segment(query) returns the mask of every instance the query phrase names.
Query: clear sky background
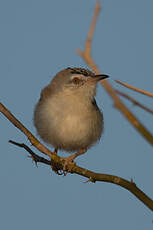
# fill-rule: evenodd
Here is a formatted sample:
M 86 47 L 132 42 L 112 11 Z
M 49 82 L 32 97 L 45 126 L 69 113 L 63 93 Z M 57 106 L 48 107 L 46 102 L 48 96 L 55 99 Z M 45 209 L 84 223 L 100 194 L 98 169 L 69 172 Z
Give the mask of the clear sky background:
M 1 148 L 0 173 L 0 229 L 6 230 L 11 229 L 38 229 L 68 229 L 86 229 L 90 230 L 97 229 L 122 229 L 127 230 L 131 229 L 148 230 L 153 229 L 153 216 L 151 211 L 129 192 L 118 186 L 106 183 L 84 183 L 86 179 L 77 175 L 59 176 L 52 172 L 48 166 L 40 165 L 37 169 L 23 149 L 18 148 L 8 143 L 9 139 L 31 145 L 26 137 L 18 130 L 4 117 L 0 114 L 0 144 Z M 32 121 L 34 107 L 39 97 L 41 89 L 46 86 L 55 74 L 62 69 L 69 66 L 82 67 L 87 67 L 83 61 L 74 51 L 78 48 L 83 48 L 84 43 L 94 10 L 96 0 L 66 0 L 62 1 L 58 0 L 0 0 L 0 100 L 26 127 L 36 134 Z M 153 92 L 153 0 L 101 0 L 102 10 L 96 28 L 93 44 L 93 57 L 102 72 L 111 76 L 109 81 L 117 88 L 127 93 L 146 105 L 153 109 L 153 99 L 136 93 L 117 85 L 112 79 L 119 79 L 135 86 Z M 140 189 L 153 199 L 153 182 L 152 177 L 153 155 L 152 146 L 146 142 L 119 112 L 113 107 L 113 103 L 103 88 L 99 85 L 97 95 L 97 103 L 104 113 L 105 131 L 99 144 L 77 159 L 78 165 L 94 171 L 116 175 L 129 180 L 132 178 Z M 139 108 L 124 100 L 127 105 L 139 118 L 153 134 L 153 116 L 143 111 Z

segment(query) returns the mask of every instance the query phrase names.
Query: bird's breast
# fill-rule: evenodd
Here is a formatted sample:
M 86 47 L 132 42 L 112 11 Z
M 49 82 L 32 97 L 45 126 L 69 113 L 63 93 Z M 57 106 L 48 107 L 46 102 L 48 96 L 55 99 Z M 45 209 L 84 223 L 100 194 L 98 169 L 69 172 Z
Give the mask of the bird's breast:
M 55 147 L 62 148 L 69 151 L 77 149 L 81 149 L 81 148 L 90 146 L 94 143 L 100 138 L 103 126 L 103 118 L 101 113 L 99 109 L 95 108 L 92 103 L 90 103 L 84 100 L 78 100 L 74 97 L 65 97 L 67 98 L 55 96 L 46 100 L 47 101 L 36 106 L 34 119 L 35 121 L 35 125 L 37 129 L 38 133 L 46 142 L 51 143 Z

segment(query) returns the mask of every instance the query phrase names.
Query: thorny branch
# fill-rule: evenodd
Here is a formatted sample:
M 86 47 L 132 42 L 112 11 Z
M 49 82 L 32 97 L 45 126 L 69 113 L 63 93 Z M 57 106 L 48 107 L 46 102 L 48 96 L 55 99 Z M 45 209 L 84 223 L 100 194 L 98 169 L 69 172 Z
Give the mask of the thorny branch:
M 153 211 L 153 202 L 144 192 L 139 189 L 133 181 L 134 180 L 129 181 L 117 176 L 106 174 L 96 173 L 86 169 L 80 167 L 75 164 L 75 163 L 71 165 L 67 165 L 67 171 L 62 173 L 62 170 L 64 166 L 64 162 L 61 161 L 56 159 L 56 157 L 54 159 L 48 160 L 34 153 L 29 147 L 22 143 L 18 143 L 13 141 L 8 141 L 11 143 L 25 149 L 29 154 L 30 152 L 31 157 L 36 164 L 36 166 L 38 162 L 46 164 L 51 166 L 54 171 L 55 167 L 57 171 L 57 174 L 62 175 L 62 174 L 66 175 L 67 172 L 72 173 L 70 174 L 74 173 L 85 177 L 89 179 L 89 181 L 95 183 L 96 181 L 100 181 L 104 182 L 111 183 L 118 185 L 128 190 L 147 206 L 147 207 Z M 57 157 L 60 158 L 58 155 Z
M 48 160 L 44 158 L 39 156 L 32 151 L 28 146 L 23 143 L 19 143 L 11 140 L 9 140 L 9 143 L 13 144 L 19 147 L 23 148 L 30 154 L 29 158 L 31 158 L 35 163 L 37 167 L 37 164 L 38 162 L 43 163 L 49 165 L 51 165 L 51 160 Z
M 12 113 L 1 103 L 0 104 L 0 112 L 2 112 L 8 120 L 12 123 L 26 135 L 31 143 L 33 145 L 41 152 L 51 157 L 53 154 L 53 152 L 52 152 L 38 141 L 34 136 L 20 121 L 16 119 Z
M 40 162 L 51 166 L 53 170 L 60 174 L 64 167 L 64 160 L 39 142 L 27 128 L 25 128 L 23 124 L 15 118 L 15 116 L 0 102 L 0 112 L 15 126 L 22 132 L 27 136 L 32 145 L 41 152 L 49 157 L 52 160 L 48 160 L 34 153 L 29 147 L 22 143 L 22 144 L 12 141 L 9 142 L 13 144 L 25 149 L 30 154 L 32 159 L 34 160 L 36 164 Z M 132 180 L 130 181 L 123 179 L 123 178 L 112 175 L 97 173 L 88 170 L 80 167 L 73 163 L 67 166 L 66 172 L 73 173 L 83 176 L 87 178 L 92 182 L 100 181 L 105 182 L 112 183 L 120 186 L 128 190 L 147 206 L 151 210 L 153 211 L 153 202 L 145 193 L 140 190 Z M 152 136 L 136 119 L 127 109 L 119 99 L 109 83 L 105 81 L 103 85 L 108 92 L 114 100 L 116 106 L 128 119 L 131 123 L 135 121 L 135 126 L 138 130 L 146 132 L 142 135 L 149 139 L 147 140 L 153 144 Z M 99 71 L 89 54 L 90 54 L 90 45 L 92 38 L 97 18 L 100 8 L 100 3 L 98 0 L 97 3 L 96 8 L 91 27 L 88 38 L 86 43 L 88 52 L 78 51 L 80 54 L 93 70 L 97 73 L 99 73 Z M 140 127 L 142 128 L 138 128 L 138 124 Z M 65 175 L 65 172 L 62 173 Z

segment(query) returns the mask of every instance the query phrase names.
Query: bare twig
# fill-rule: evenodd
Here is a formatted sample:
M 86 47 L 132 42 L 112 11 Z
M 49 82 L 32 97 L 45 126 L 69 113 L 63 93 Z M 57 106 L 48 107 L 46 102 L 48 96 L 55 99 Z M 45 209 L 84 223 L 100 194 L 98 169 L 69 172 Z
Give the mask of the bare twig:
M 134 99 L 128 95 L 118 90 L 114 90 L 116 91 L 116 93 L 129 100 L 135 105 L 150 113 L 153 115 L 153 110 L 152 110 L 139 102 Z
M 31 156 L 31 157 L 36 164 L 37 166 L 37 162 L 40 162 L 51 166 L 51 160 L 48 160 L 44 158 L 39 156 L 32 151 L 28 146 L 23 143 L 19 143 L 11 140 L 9 140 L 9 143 L 13 144 L 17 146 L 25 149 Z
M 53 160 L 49 160 L 43 157 L 41 157 L 33 152 L 28 146 L 23 143 L 19 143 L 11 140 L 9 140 L 9 143 L 13 144 L 19 147 L 23 148 L 30 154 L 29 158 L 30 158 L 35 162 L 36 166 L 38 166 L 37 163 L 40 162 L 38 163 L 43 163 L 47 165 L 51 166 L 52 169 L 56 174 L 61 175 L 66 175 L 66 173 L 67 172 L 63 171 L 63 168 L 62 161 L 58 160 L 57 159 L 61 158 L 55 155 L 55 159 Z
M 91 44 L 93 37 L 95 29 L 96 24 L 101 8 L 100 4 L 100 0 L 97 0 L 97 2 L 94 13 L 91 23 L 91 25 L 89 29 L 87 38 L 85 42 L 85 50 L 83 51 L 79 49 L 76 50 L 76 51 L 85 61 L 91 68 L 92 69 L 98 74 L 99 73 L 100 73 L 97 66 L 91 58 Z
M 38 141 L 30 131 L 18 120 L 14 117 L 12 113 L 8 110 L 7 109 L 1 102 L 0 104 L 0 112 L 2 112 L 8 120 L 12 123 L 22 132 L 27 136 L 32 145 L 36 147 L 39 151 L 50 157 L 55 154 L 52 152 Z
M 107 80 L 103 80 L 101 83 L 111 98 L 113 99 L 115 107 L 117 108 L 136 129 L 152 146 L 153 144 L 153 137 L 152 135 L 147 129 L 136 117 L 124 104 L 117 95 L 115 91 L 111 85 L 109 84 Z M 100 72 L 97 66 L 93 60 L 91 56 L 91 46 L 94 30 L 96 23 L 100 10 L 100 1 L 98 0 L 96 6 L 92 21 L 87 38 L 85 42 L 85 50 L 78 50 L 76 51 L 83 59 L 87 64 L 96 74 L 100 74 Z
M 119 80 L 115 80 L 115 82 L 120 84 L 125 87 L 140 93 L 147 96 L 152 97 L 153 97 L 153 93 L 149 92 L 145 90 L 140 89 L 128 84 L 123 82 Z

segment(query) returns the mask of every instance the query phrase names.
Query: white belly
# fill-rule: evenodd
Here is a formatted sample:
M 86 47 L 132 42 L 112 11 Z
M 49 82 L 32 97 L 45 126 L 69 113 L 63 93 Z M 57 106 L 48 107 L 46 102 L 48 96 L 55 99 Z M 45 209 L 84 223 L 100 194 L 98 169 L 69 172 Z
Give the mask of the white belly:
M 100 138 L 103 126 L 103 122 L 102 115 L 99 110 L 93 109 L 91 105 L 79 103 L 73 99 L 65 100 L 65 98 L 62 100 L 57 97 L 51 99 L 53 100 L 48 99 L 45 103 L 37 105 L 35 111 L 34 120 L 36 128 L 38 133 L 42 139 L 56 148 L 62 149 L 68 151 L 77 151 L 83 148 L 87 148 L 94 144 Z

